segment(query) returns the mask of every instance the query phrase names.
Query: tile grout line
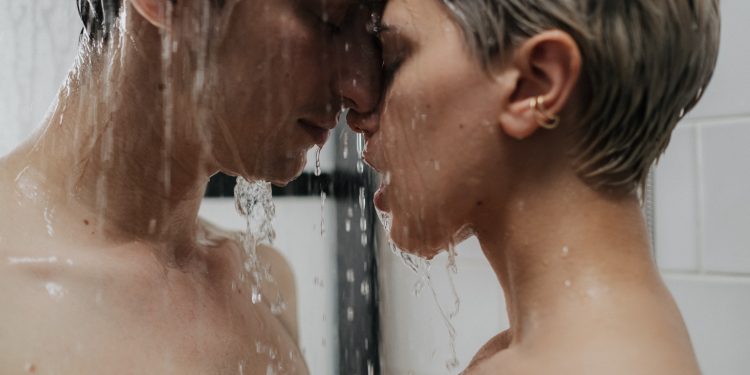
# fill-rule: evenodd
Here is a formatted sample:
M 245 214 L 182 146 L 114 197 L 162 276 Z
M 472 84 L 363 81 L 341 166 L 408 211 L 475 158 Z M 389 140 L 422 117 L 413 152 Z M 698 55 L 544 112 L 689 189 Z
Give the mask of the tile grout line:
M 704 169 L 703 160 L 703 155 L 702 130 L 700 125 L 696 124 L 693 129 L 695 151 L 694 158 L 694 164 L 695 174 L 694 174 L 697 198 L 695 203 L 697 214 L 695 219 L 696 229 L 695 237 L 697 253 L 698 274 L 707 274 L 705 267 L 704 224 L 704 214 L 705 192 L 703 180 L 703 173 Z

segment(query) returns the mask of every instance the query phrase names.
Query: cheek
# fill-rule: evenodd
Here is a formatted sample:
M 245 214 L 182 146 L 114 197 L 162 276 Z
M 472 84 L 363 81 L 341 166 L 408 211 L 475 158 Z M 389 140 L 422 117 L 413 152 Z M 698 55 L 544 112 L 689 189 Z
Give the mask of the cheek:
M 481 84 L 477 84 L 467 77 L 447 77 L 442 73 L 429 74 L 428 70 L 418 73 L 403 72 L 404 77 L 418 77 L 418 79 L 396 79 L 382 118 L 381 130 L 384 142 L 384 153 L 392 174 L 391 199 L 394 203 L 394 241 L 412 251 L 428 257 L 437 249 L 445 248 L 459 230 L 464 229 L 471 220 L 470 215 L 486 187 L 482 182 L 493 168 L 494 141 L 499 135 L 499 130 L 491 118 L 494 112 L 491 97 Z M 475 108 L 473 112 L 464 109 Z

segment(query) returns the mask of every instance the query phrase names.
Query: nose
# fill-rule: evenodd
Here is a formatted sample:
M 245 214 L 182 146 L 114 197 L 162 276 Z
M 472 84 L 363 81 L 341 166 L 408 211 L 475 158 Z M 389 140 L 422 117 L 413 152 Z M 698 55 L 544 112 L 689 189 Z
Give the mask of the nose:
M 363 6 L 358 12 L 357 16 L 346 30 L 342 32 L 339 44 L 337 64 L 332 81 L 334 93 L 341 98 L 343 106 L 350 108 L 348 122 L 353 131 L 371 134 L 376 131 L 377 122 L 375 113 L 381 97 L 381 79 L 382 55 L 376 39 L 367 29 L 367 23 L 370 19 L 370 12 Z

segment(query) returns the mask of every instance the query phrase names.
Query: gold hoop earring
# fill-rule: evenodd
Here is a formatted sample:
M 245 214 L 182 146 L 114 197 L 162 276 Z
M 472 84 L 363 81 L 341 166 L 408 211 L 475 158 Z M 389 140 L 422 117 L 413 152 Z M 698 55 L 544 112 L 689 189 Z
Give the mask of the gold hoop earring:
M 538 125 L 543 128 L 549 130 L 555 129 L 559 126 L 560 122 L 560 117 L 555 115 L 551 115 L 544 106 L 544 99 L 541 95 L 530 100 L 530 107 L 536 118 Z

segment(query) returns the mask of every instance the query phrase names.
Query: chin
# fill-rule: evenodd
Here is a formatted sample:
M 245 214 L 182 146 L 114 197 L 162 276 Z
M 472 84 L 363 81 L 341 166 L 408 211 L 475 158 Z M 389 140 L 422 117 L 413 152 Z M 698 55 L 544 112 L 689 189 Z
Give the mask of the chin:
M 300 176 L 303 172 L 306 164 L 306 156 L 302 155 L 292 159 L 280 159 L 264 165 L 262 173 L 258 173 L 254 179 L 258 179 L 267 181 L 277 186 L 284 187 Z
M 450 237 L 445 237 L 440 234 L 446 233 L 437 226 L 426 223 L 419 223 L 410 227 L 401 225 L 396 216 L 394 216 L 391 232 L 391 239 L 399 249 L 408 253 L 430 260 L 448 248 L 450 241 Z M 421 230 L 413 230 L 414 227 L 421 227 Z M 425 227 L 430 228 L 434 228 L 434 230 L 424 230 Z

